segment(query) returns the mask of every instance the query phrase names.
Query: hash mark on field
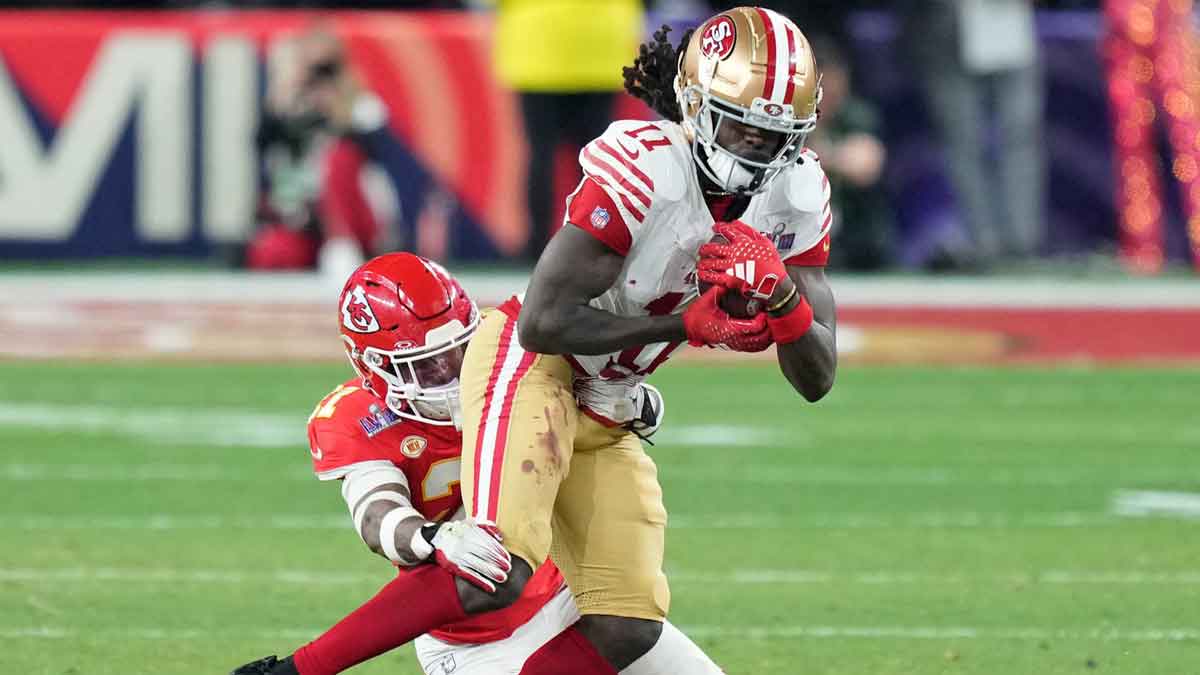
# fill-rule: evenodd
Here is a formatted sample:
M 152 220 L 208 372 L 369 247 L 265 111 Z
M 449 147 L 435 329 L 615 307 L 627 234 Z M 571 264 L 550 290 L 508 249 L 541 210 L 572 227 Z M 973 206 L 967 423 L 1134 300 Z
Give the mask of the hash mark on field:
M 1140 491 L 1122 490 L 1115 494 L 1112 501 L 1112 510 L 1116 515 L 1136 517 L 1157 516 L 1171 516 L 1190 519 L 1200 519 L 1200 494 L 1182 492 Z
M 681 625 L 681 631 L 692 637 L 709 638 L 735 638 L 759 641 L 805 638 L 814 639 L 844 638 L 865 639 L 956 640 L 992 639 L 997 640 L 1075 640 L 1094 641 L 1171 642 L 1200 640 L 1200 627 L 1060 629 L 1038 628 L 991 628 L 956 626 L 845 626 L 811 625 L 737 626 L 727 625 Z M 0 627 L 0 637 L 7 639 L 58 639 L 81 638 L 112 640 L 206 640 L 226 642 L 231 639 L 277 640 L 303 640 L 322 633 L 322 628 L 296 628 L 261 630 L 233 629 L 170 629 L 131 627 L 101 630 L 37 626 L 31 627 Z
M 673 426 L 669 424 L 653 437 L 654 442 L 660 445 L 706 447 L 726 447 L 769 446 L 785 443 L 792 447 L 802 447 L 811 445 L 811 440 L 794 432 L 784 435 L 754 426 L 724 425 L 677 425 Z

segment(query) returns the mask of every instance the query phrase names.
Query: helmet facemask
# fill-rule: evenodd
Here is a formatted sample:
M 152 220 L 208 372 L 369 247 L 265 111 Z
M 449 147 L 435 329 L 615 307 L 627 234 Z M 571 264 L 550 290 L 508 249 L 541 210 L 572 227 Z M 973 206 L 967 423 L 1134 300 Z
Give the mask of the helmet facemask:
M 704 175 L 723 191 L 736 194 L 751 195 L 764 191 L 778 174 L 799 160 L 804 149 L 807 136 L 815 128 L 817 117 L 815 113 L 804 119 L 794 119 L 793 106 L 772 103 L 762 98 L 756 98 L 749 109 L 723 100 L 695 84 L 681 89 L 677 78 L 677 92 L 680 108 L 684 115 L 684 127 L 691 139 L 693 158 Z M 779 147 L 767 161 L 742 156 L 722 146 L 717 140 L 721 129 L 731 121 L 738 122 L 769 133 L 784 135 Z
M 470 325 L 464 327 L 459 321 L 454 320 L 432 331 L 426 336 L 429 346 L 388 350 L 368 346 L 360 351 L 347 342 L 347 350 L 352 364 L 372 391 L 398 416 L 433 425 L 461 427 L 461 408 L 459 388 L 459 375 L 466 347 L 478 324 L 478 311 L 473 309 Z M 382 383 L 386 391 L 377 391 Z

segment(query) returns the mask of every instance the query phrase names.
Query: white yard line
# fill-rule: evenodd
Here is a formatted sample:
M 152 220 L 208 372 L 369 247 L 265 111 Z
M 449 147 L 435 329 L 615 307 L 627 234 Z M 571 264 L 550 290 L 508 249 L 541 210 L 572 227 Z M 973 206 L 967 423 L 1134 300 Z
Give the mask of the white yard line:
M 1200 627 L 1164 628 L 1107 628 L 1083 629 L 955 627 L 949 626 L 872 626 L 868 627 L 791 625 L 759 627 L 712 626 L 696 625 L 680 628 L 691 637 L 739 637 L 751 640 L 764 640 L 810 638 L 912 639 L 923 640 L 971 640 L 975 639 L 1030 640 L 1141 641 L 1155 642 L 1200 640 Z
M 1179 483 L 1180 470 L 1167 467 L 1149 467 L 1105 475 L 1089 469 L 1059 468 L 1019 470 L 997 468 L 965 470 L 957 467 L 884 468 L 813 465 L 798 461 L 794 464 L 766 464 L 740 463 L 732 469 L 688 466 L 671 467 L 663 471 L 661 479 L 671 481 L 693 481 L 758 485 L 895 486 L 930 486 L 979 485 L 1045 487 L 1104 486 L 1117 482 L 1135 482 L 1145 485 L 1156 483 Z M 186 464 L 166 462 L 129 463 L 15 463 L 0 463 L 0 481 L 25 482 L 51 481 L 96 482 L 156 482 L 259 481 L 263 476 L 229 464 Z M 313 481 L 313 473 L 300 454 L 287 469 L 272 469 L 272 478 L 294 481 Z
M 169 408 L 114 406 L 91 404 L 67 405 L 0 400 L 0 427 L 40 429 L 60 432 L 65 430 L 95 433 L 111 433 L 163 444 L 212 445 L 227 447 L 307 447 L 305 415 L 307 411 L 288 414 L 202 407 L 190 408 Z M 678 425 L 663 430 L 655 439 L 660 444 L 699 447 L 766 446 L 784 444 L 794 446 L 799 443 L 795 437 L 749 425 Z
M 188 482 L 227 481 L 262 481 L 263 475 L 220 464 L 182 464 L 160 463 L 134 464 L 46 464 L 13 463 L 0 465 L 0 481 L 27 482 L 47 481 L 56 482 L 70 481 L 77 482 L 153 482 L 176 481 Z M 313 480 L 313 473 L 299 465 L 296 470 L 282 472 L 272 469 L 271 480 Z
M 921 306 L 1101 308 L 1200 308 L 1200 292 L 1193 279 L 1131 279 L 1090 281 L 1056 277 L 959 278 L 951 277 L 885 277 L 839 274 L 830 279 L 840 306 Z M 78 273 L 45 273 L 27 272 L 0 274 L 0 298 L 36 298 L 36 303 L 93 300 L 145 302 L 254 302 L 331 304 L 345 280 L 324 278 L 316 274 L 258 274 L 239 272 L 94 272 Z M 467 290 L 482 304 L 495 304 L 526 288 L 527 272 L 494 272 L 456 274 Z
M 1160 483 L 1179 483 L 1181 469 L 1166 467 L 1148 467 L 1130 470 L 1113 468 L 1108 474 L 1094 469 L 1063 468 L 1019 469 L 976 467 L 968 470 L 960 467 L 885 468 L 811 465 L 802 460 L 792 464 L 768 464 L 740 463 L 733 467 L 710 468 L 691 466 L 671 467 L 661 473 L 664 479 L 685 479 L 771 485 L 836 485 L 863 486 L 876 485 L 919 486 L 985 485 L 1047 487 L 1080 486 L 1106 486 L 1117 482 Z
M 802 513 L 790 516 L 757 513 L 677 514 L 670 515 L 668 528 L 680 530 L 773 529 L 924 529 L 943 530 L 966 529 L 1080 528 L 1122 526 L 1126 521 L 1112 514 L 1068 511 L 1013 514 L 951 511 L 947 512 L 885 513 Z M 61 514 L 57 515 L 9 513 L 0 515 L 0 529 L 36 531 L 111 530 L 188 530 L 199 529 L 298 530 L 323 530 L 348 528 L 348 516 L 324 514 L 265 514 L 241 516 L 161 514 L 99 516 L 87 513 Z
M 242 408 L 132 406 L 91 403 L 74 404 L 0 400 L 0 427 L 46 430 L 52 432 L 108 433 L 166 445 L 209 445 L 223 447 L 307 447 L 305 409 L 287 413 L 249 410 Z M 766 429 L 756 425 L 740 424 L 673 424 L 669 421 L 653 439 L 660 451 L 674 447 L 695 448 L 770 447 L 795 449 L 812 447 L 815 439 L 801 432 Z M 1144 440 L 1145 430 L 1130 426 L 1109 425 L 1092 433 L 1075 427 L 1049 427 L 1039 430 L 1039 438 L 1046 443 L 1069 440 L 1078 442 L 1093 438 L 1103 442 Z M 980 442 L 1015 440 L 1011 427 L 974 427 L 972 439 Z M 1200 426 L 1164 430 L 1162 440 L 1177 443 L 1200 443 Z M 919 481 L 939 481 L 936 470 L 897 470 L 915 471 Z M 917 441 L 924 436 L 900 433 L 895 439 Z M 804 475 L 773 472 L 769 480 L 780 480 L 779 476 Z M 1145 470 L 1159 476 L 1165 469 L 1151 468 Z
M 163 444 L 212 445 L 227 447 L 258 447 L 307 446 L 304 413 L 282 414 L 247 411 L 243 409 L 187 408 L 136 408 L 87 404 L 51 404 L 14 401 L 0 401 L 0 427 L 29 428 L 60 432 L 64 430 L 116 434 Z
M 726 573 L 669 569 L 668 576 L 674 584 L 779 585 L 810 585 L 845 584 L 877 586 L 975 584 L 1085 585 L 1111 586 L 1168 585 L 1200 585 L 1200 570 L 1169 572 L 1135 572 L 1092 570 L 1051 570 L 977 576 L 883 570 L 846 573 L 793 569 L 739 569 Z M 318 586 L 336 586 L 385 583 L 390 577 L 391 570 L 381 565 L 376 573 L 340 573 L 317 569 L 246 570 L 205 568 L 200 569 L 80 567 L 55 569 L 37 568 L 0 568 L 0 582 L 57 584 L 107 582 L 133 584 L 183 583 L 224 585 L 263 584 Z
M 1067 629 L 1031 627 L 911 626 L 872 626 L 794 625 L 751 626 L 698 624 L 681 626 L 681 631 L 694 638 L 736 638 L 745 640 L 764 641 L 791 639 L 946 640 L 1061 640 L 1099 642 L 1175 642 L 1200 640 L 1200 627 L 1112 627 Z M 167 629 L 143 627 L 129 627 L 88 630 L 59 626 L 0 626 L 0 639 L 39 639 L 166 640 L 196 640 L 227 641 L 231 639 L 274 640 L 305 640 L 321 633 L 323 628 L 241 629 Z

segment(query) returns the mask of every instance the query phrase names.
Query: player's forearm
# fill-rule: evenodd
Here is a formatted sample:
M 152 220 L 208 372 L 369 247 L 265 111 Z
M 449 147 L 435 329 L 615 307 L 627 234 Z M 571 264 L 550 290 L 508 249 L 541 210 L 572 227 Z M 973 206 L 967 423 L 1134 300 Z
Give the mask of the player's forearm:
M 829 327 L 814 321 L 809 330 L 797 340 L 777 346 L 777 356 L 781 371 L 796 390 L 809 402 L 816 402 L 826 395 L 832 388 L 836 376 L 837 358 L 834 333 Z
M 360 535 L 370 550 L 383 557 L 403 565 L 413 565 L 424 561 L 428 556 L 429 551 L 414 551 L 413 543 L 418 534 L 419 529 L 428 522 L 418 514 L 399 514 L 404 516 L 394 523 L 388 521 L 388 514 L 397 509 L 403 509 L 404 505 L 388 502 L 377 502 L 370 505 L 360 525 Z M 391 552 L 384 545 L 386 540 L 393 547 Z
M 684 341 L 686 336 L 681 315 L 642 317 L 623 317 L 585 305 L 573 305 L 539 312 L 528 307 L 522 309 L 518 330 L 521 345 L 527 350 L 547 354 L 571 354 L 590 355 L 610 353 L 628 348 L 661 342 Z

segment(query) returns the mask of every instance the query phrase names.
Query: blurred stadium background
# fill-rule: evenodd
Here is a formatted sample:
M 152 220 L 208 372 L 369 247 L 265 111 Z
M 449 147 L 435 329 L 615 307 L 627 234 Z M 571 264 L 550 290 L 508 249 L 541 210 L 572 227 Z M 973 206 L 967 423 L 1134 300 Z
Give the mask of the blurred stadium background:
M 668 554 L 676 620 L 731 673 L 1197 673 L 1200 654 L 1200 56 L 1190 0 L 817 2 L 765 2 L 794 17 L 815 42 L 831 94 L 814 144 L 834 179 L 836 206 L 832 281 L 839 300 L 842 372 L 831 396 L 803 409 L 769 361 L 693 353 L 655 375 L 672 413 L 654 450 L 671 514 Z M 332 315 L 340 280 L 365 256 L 402 247 L 444 261 L 484 306 L 518 292 L 577 179 L 573 153 L 595 123 L 653 114 L 620 90 L 619 68 L 640 38 L 664 23 L 683 29 L 724 5 L 696 0 L 535 0 L 380 2 L 333 10 L 304 3 L 228 2 L 5 3 L 0 13 L 0 661 L 0 673 L 45 674 L 212 673 L 306 640 L 384 583 L 389 570 L 362 551 L 335 492 L 311 479 L 303 429 L 310 408 L 347 375 Z M 354 672 L 417 673 L 410 649 L 402 649 Z

